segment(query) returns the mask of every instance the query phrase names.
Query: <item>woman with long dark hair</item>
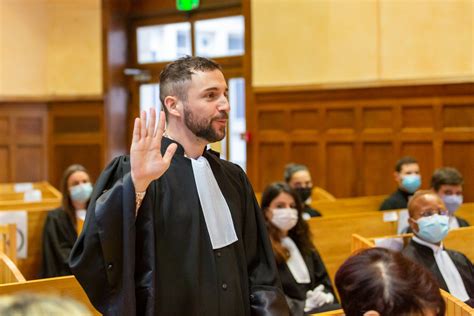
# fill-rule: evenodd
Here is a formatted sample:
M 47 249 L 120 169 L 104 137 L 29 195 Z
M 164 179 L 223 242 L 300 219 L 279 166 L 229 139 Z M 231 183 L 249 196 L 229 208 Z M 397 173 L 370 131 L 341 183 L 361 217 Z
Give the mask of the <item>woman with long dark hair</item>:
M 339 304 L 334 304 L 336 300 L 331 282 L 323 262 L 312 242 L 308 225 L 302 216 L 302 205 L 296 192 L 291 189 L 286 183 L 279 182 L 268 185 L 262 194 L 261 207 L 265 217 L 270 238 L 284 291 L 293 316 L 330 310 L 339 308 Z
M 65 171 L 61 181 L 62 203 L 60 207 L 49 212 L 46 219 L 43 232 L 43 255 L 42 268 L 40 274 L 41 278 L 69 275 L 71 274 L 68 264 L 68 258 L 72 248 L 77 238 L 77 232 L 76 228 L 78 219 L 84 219 L 88 203 L 93 189 L 88 172 L 83 166 L 75 164 L 68 167 Z

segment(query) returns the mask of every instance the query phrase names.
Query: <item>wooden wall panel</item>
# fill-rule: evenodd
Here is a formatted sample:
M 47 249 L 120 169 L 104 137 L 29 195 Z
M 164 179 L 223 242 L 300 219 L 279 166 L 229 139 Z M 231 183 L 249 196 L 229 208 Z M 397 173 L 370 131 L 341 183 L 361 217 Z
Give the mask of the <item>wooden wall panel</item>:
M 326 179 L 327 189 L 331 192 L 336 192 L 341 196 L 353 196 L 357 194 L 356 181 L 357 183 L 357 169 L 354 144 L 350 143 L 328 143 L 326 151 L 326 167 L 330 170 L 332 170 L 331 175 Z M 340 180 L 344 178 L 344 182 Z
M 0 100 L 0 169 L 4 169 L 0 174 L 0 182 L 27 182 L 42 181 L 47 179 L 47 152 L 46 148 L 47 144 L 47 104 L 44 102 L 34 102 L 21 100 L 17 101 L 10 100 L 6 101 Z
M 0 100 L 0 182 L 23 182 L 48 181 L 54 186 L 58 188 L 60 178 L 65 167 L 73 163 L 83 163 L 91 172 L 94 179 L 96 178 L 104 166 L 106 153 L 104 111 L 103 100 L 99 97 L 77 97 L 73 98 L 12 98 Z
M 0 146 L 0 166 L 2 166 L 0 169 L 0 183 L 4 183 L 9 181 L 10 179 L 10 169 L 7 167 L 11 165 L 10 158 L 10 153 L 8 147 L 9 146 Z
M 51 181 L 59 184 L 61 179 L 62 173 L 70 164 L 81 164 L 88 170 L 93 181 L 97 179 L 102 169 L 100 164 L 96 163 L 102 160 L 101 146 L 98 144 L 82 145 L 78 144 L 68 145 L 67 144 L 61 145 L 57 144 L 54 149 L 54 155 L 57 162 L 55 167 L 56 171 L 54 174 L 55 178 Z
M 385 142 L 381 143 L 367 143 L 363 144 L 363 154 L 361 163 L 363 167 L 362 181 L 363 195 L 381 195 L 391 191 L 394 187 L 390 181 L 385 181 L 381 182 L 380 179 L 381 175 L 385 175 L 388 180 L 392 179 L 393 167 L 395 162 L 393 145 L 389 142 Z
M 443 84 L 369 87 L 283 87 L 261 88 L 252 91 L 255 104 L 249 106 L 251 141 L 248 152 L 249 176 L 256 185 L 256 190 L 260 192 L 269 179 L 281 178 L 284 165 L 291 162 L 306 163 L 313 174 L 315 184 L 324 188 L 337 197 L 389 194 L 397 187 L 392 176 L 395 162 L 404 155 L 411 155 L 419 160 L 424 188 L 428 188 L 432 173 L 438 167 L 450 165 L 459 169 L 466 179 L 465 190 L 466 201 L 474 201 L 473 164 L 474 156 L 474 83 Z
M 102 102 L 95 100 L 70 103 L 64 102 L 55 102 L 51 104 L 49 115 L 51 123 L 49 127 L 50 139 L 50 155 L 49 160 L 51 164 L 49 175 L 50 183 L 57 187 L 59 186 L 63 171 L 70 165 L 75 163 L 82 164 L 90 172 L 93 182 L 97 179 L 104 165 L 105 159 L 105 142 L 104 111 Z
M 401 156 L 411 156 L 417 159 L 419 163 L 420 167 L 420 172 L 422 180 L 421 188 L 428 189 L 430 186 L 430 181 L 434 168 L 434 147 L 431 142 L 408 142 L 402 144 L 401 152 Z
M 259 163 L 262 168 L 261 171 L 261 182 L 259 183 L 260 191 L 262 191 L 266 185 L 272 182 L 277 181 L 282 181 L 284 167 L 287 160 L 285 158 L 282 154 L 285 153 L 284 144 L 280 143 L 263 143 L 260 147 Z M 279 170 L 280 172 L 275 172 L 275 170 Z
M 44 176 L 46 173 L 44 169 L 43 163 L 37 163 L 43 161 L 45 156 L 44 149 L 45 145 L 39 144 L 41 145 L 22 145 L 18 146 L 16 150 L 15 179 L 16 182 L 35 182 L 44 181 Z
M 312 142 L 314 143 L 292 142 L 291 146 L 290 155 L 290 161 L 296 163 L 303 164 L 309 167 L 314 183 L 319 185 L 322 176 L 320 173 L 320 168 L 319 151 L 320 149 L 318 143 Z M 282 180 L 283 178 L 283 171 L 282 173 Z
M 464 180 L 464 199 L 467 201 L 474 201 L 474 141 L 462 142 L 450 141 L 444 142 L 443 151 L 443 164 L 447 166 L 454 166 L 463 174 Z

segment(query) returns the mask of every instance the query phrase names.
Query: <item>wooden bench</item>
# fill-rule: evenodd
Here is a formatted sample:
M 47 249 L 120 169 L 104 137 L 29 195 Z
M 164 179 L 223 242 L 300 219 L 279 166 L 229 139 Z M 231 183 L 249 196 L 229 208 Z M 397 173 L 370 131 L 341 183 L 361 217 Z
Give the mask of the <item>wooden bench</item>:
M 350 198 L 346 198 L 336 199 L 335 201 L 327 200 L 313 200 L 311 206 L 316 209 L 324 216 L 331 216 L 357 213 L 374 211 L 378 211 L 380 206 L 387 195 L 379 195 L 377 196 L 367 196 Z
M 320 187 L 313 187 L 311 197 L 313 202 L 314 201 L 336 201 L 337 199 L 331 194 L 327 191 Z M 255 196 L 259 204 L 261 203 L 261 198 L 262 194 L 261 192 L 257 192 L 256 191 Z
M 0 184 L 0 210 L 20 210 L 51 209 L 58 207 L 61 203 L 62 194 L 47 182 L 37 182 L 32 184 L 32 189 L 41 191 L 41 201 L 32 201 L 34 202 L 25 201 L 24 196 L 24 192 L 15 192 L 15 183 L 6 183 Z
M 4 253 L 0 251 L 0 284 L 10 283 L 17 282 L 24 282 L 26 281 L 22 274 L 13 261 Z
M 384 236 L 389 236 L 397 234 L 398 221 L 392 221 L 388 222 L 384 221 L 384 216 L 400 211 L 372 211 L 368 212 L 329 216 L 325 216 L 317 218 L 311 218 L 308 222 L 312 235 L 313 241 L 321 255 L 331 278 L 333 278 L 335 273 L 344 260 L 351 254 L 351 246 L 352 234 L 358 234 L 365 237 Z M 459 211 L 460 215 L 469 220 L 467 215 L 474 214 L 474 203 L 465 203 Z M 467 256 L 472 259 L 470 255 L 470 251 L 465 251 Z
M 0 224 L 0 252 L 2 252 L 10 258 L 12 262 L 16 264 L 17 260 L 17 256 L 16 229 L 16 224 Z
M 95 315 L 100 315 L 100 313 L 93 307 L 84 291 L 74 276 L 49 278 L 18 283 L 2 284 L 0 286 L 0 295 L 13 294 L 23 292 L 50 294 L 70 297 L 82 303 Z
M 375 211 L 370 212 L 332 216 L 312 218 L 308 221 L 309 228 L 312 234 L 313 242 L 322 257 L 331 279 L 333 280 L 335 273 L 339 267 L 351 253 L 351 242 L 352 234 L 356 233 L 363 236 L 372 236 L 395 235 L 397 231 L 397 222 L 384 222 L 383 216 L 383 212 Z
M 28 237 L 27 242 L 28 246 L 27 253 L 27 258 L 18 258 L 16 264 L 27 280 L 37 278 L 41 263 L 42 249 L 42 238 L 44 223 L 47 215 L 49 211 L 60 206 L 62 196 L 60 192 L 46 182 L 32 183 L 33 189 L 41 190 L 42 200 L 35 202 L 25 202 L 23 198 L 23 192 L 15 192 L 15 184 L 0 184 L 0 213 L 6 211 L 18 211 L 22 210 L 27 212 L 27 221 Z
M 450 230 L 443 243 L 447 249 L 453 249 L 465 254 L 471 261 L 474 261 L 474 226 L 471 226 Z M 414 234 L 391 235 L 389 236 L 369 237 L 365 237 L 358 234 L 353 234 L 352 239 L 352 251 L 369 248 L 377 246 L 377 242 L 382 242 L 388 240 L 400 240 L 405 245 L 407 245 Z
M 440 290 L 443 298 L 446 304 L 446 316 L 470 316 L 474 315 L 474 309 L 469 306 L 456 298 L 444 290 Z M 340 310 L 333 311 L 314 314 L 312 315 L 323 316 L 345 316 L 344 312 L 341 308 Z

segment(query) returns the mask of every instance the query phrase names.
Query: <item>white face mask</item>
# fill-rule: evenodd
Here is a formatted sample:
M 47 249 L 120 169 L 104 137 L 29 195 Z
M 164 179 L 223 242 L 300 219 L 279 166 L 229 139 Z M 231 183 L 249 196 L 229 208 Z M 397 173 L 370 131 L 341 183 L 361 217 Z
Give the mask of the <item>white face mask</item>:
M 288 231 L 292 229 L 296 224 L 298 220 L 298 212 L 296 209 L 292 208 L 277 208 L 272 210 L 272 214 L 271 223 L 278 228 L 283 231 Z
M 445 205 L 449 212 L 449 216 L 453 216 L 455 212 L 460 206 L 463 202 L 463 196 L 461 195 L 444 195 L 442 198 L 443 201 Z

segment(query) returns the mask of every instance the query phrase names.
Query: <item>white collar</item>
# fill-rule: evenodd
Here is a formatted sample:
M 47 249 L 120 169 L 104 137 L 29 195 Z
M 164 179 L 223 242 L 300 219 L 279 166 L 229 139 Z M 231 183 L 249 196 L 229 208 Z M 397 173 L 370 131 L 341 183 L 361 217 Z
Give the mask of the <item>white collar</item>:
M 437 245 L 423 240 L 417 236 L 415 234 L 412 238 L 413 241 L 417 243 L 425 246 L 430 248 L 435 254 L 440 252 L 444 250 L 444 247 L 442 242 L 441 241 L 440 246 Z

